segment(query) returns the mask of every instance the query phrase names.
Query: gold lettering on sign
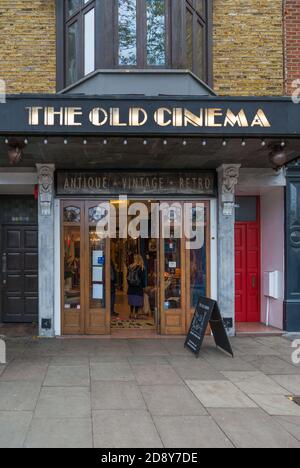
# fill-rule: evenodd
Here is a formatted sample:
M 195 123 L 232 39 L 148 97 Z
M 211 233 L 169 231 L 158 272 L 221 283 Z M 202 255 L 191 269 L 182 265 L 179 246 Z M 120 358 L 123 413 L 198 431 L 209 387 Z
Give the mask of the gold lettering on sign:
M 129 112 L 129 125 L 138 127 L 143 126 L 145 125 L 148 119 L 148 117 L 147 113 L 144 109 L 140 108 L 131 108 Z
M 119 127 L 123 127 L 127 126 L 127 124 L 120 121 L 120 109 L 118 108 L 111 108 L 110 111 L 110 125 L 112 126 Z
M 167 115 L 172 116 L 172 112 L 170 109 L 166 108 L 160 108 L 155 112 L 154 117 L 155 122 L 160 126 L 165 127 L 171 125 L 172 121 L 172 119 L 171 118 L 167 120 L 166 118 L 166 114 L 169 114 Z
M 207 127 L 222 127 L 222 125 L 221 123 L 217 123 L 216 120 L 217 117 L 221 117 L 223 116 L 222 109 L 218 109 L 217 108 L 213 109 L 208 109 L 207 114 L 207 121 L 206 123 Z
M 95 126 L 102 126 L 106 124 L 108 120 L 108 114 L 104 109 L 100 108 L 95 108 L 90 112 L 89 117 L 89 119 L 91 123 Z M 101 118 L 102 116 L 102 120 Z
M 242 109 L 238 114 L 234 114 L 231 110 L 232 109 L 228 109 L 226 115 L 225 121 L 224 123 L 224 127 L 227 127 L 229 124 L 232 128 L 233 127 L 237 125 L 240 127 L 249 127 L 249 124 L 244 110 Z
M 253 123 L 252 121 L 251 127 L 259 126 L 262 127 L 267 127 L 265 128 L 271 127 L 271 125 L 262 109 L 259 109 L 257 113 L 254 118 Z
M 229 107 L 227 110 L 219 108 L 201 108 L 197 111 L 192 111 L 187 108 L 175 107 L 173 108 L 161 107 L 154 112 L 154 122 L 160 127 L 171 127 L 178 128 L 191 126 L 200 128 L 204 127 L 213 128 L 241 127 L 239 128 L 257 127 L 270 128 L 271 124 L 265 113 L 262 109 L 258 109 L 252 121 L 253 112 L 250 119 L 246 112 L 243 108 L 238 111 L 232 111 Z M 144 127 L 148 121 L 148 111 L 141 107 L 131 107 L 125 111 L 128 113 L 125 119 L 125 114 L 119 107 L 114 107 L 107 109 L 100 107 L 95 107 L 89 111 L 88 117 L 91 124 L 97 127 L 101 127 L 106 125 L 112 127 Z M 83 125 L 82 121 L 83 111 L 82 107 L 39 107 L 26 107 L 25 109 L 28 113 L 28 123 L 32 126 L 37 126 L 43 124 L 46 126 L 55 126 L 78 127 Z
M 66 119 L 66 125 L 71 126 L 80 126 L 83 124 L 80 122 L 75 122 L 76 116 L 82 116 L 82 109 L 78 107 L 69 107 L 71 108 L 67 108 L 67 111 L 65 115 Z
M 27 107 L 24 109 L 28 110 L 29 114 L 29 125 L 35 126 L 39 125 L 39 111 L 44 109 L 41 107 Z
M 198 116 L 191 112 L 187 109 L 184 109 L 184 126 L 188 126 L 188 124 L 190 124 L 196 127 L 202 127 L 203 125 L 203 112 L 202 108 L 200 111 L 200 115 Z

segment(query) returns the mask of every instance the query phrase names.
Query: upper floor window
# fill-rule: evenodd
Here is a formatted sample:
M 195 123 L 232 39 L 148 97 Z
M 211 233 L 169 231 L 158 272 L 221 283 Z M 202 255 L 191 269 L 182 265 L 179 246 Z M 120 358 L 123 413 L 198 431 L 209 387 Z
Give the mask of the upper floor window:
M 58 87 L 62 88 L 70 85 L 97 69 L 124 68 L 173 68 L 177 69 L 188 68 L 205 81 L 209 81 L 209 15 L 209 0 L 57 0 L 58 62 Z

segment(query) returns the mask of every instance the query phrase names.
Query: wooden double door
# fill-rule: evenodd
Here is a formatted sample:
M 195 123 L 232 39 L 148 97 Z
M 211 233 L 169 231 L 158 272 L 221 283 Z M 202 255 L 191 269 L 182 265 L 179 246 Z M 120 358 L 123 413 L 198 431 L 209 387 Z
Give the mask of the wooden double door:
M 2 321 L 6 323 L 30 323 L 38 321 L 38 227 L 34 225 L 7 225 L 2 228 L 1 236 L 2 240 L 1 265 L 1 301 Z
M 63 200 L 61 206 L 61 223 L 62 227 L 61 242 L 62 260 L 61 264 L 62 314 L 62 334 L 67 335 L 110 335 L 111 329 L 111 239 L 99 237 L 97 227 L 99 220 L 106 214 L 99 200 L 91 201 Z M 181 238 L 176 236 L 172 224 L 176 222 L 176 216 L 172 219 L 169 236 L 162 232 L 163 224 L 161 224 L 159 239 L 153 240 L 152 245 L 157 245 L 157 271 L 149 271 L 146 267 L 147 273 L 155 276 L 155 290 L 157 305 L 156 324 L 158 333 L 165 335 L 181 335 L 186 333 L 191 322 L 199 295 L 210 295 L 210 240 L 209 202 L 201 202 L 200 206 L 204 222 L 198 245 L 196 249 L 188 249 L 185 236 Z

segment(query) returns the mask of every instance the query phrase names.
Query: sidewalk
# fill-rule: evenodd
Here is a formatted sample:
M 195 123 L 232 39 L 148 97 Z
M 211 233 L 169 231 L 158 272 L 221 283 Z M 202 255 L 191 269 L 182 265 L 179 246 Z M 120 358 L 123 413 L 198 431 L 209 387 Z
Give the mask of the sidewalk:
M 78 339 L 56 340 L 13 339 L 8 340 L 8 366 L 0 366 L 0 447 L 56 447 L 141 448 L 264 447 L 300 447 L 300 407 L 288 399 L 289 395 L 300 395 L 300 367 L 291 364 L 291 341 L 277 337 L 261 338 L 236 338 L 232 340 L 236 359 L 228 357 L 216 349 L 211 338 L 206 338 L 201 357 L 197 360 L 183 348 L 183 340 L 82 340 Z

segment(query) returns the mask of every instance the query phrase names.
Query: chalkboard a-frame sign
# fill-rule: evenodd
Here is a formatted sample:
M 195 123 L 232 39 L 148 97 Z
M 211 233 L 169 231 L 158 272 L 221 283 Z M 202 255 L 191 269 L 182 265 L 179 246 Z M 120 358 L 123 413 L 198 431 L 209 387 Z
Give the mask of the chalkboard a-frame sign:
M 185 347 L 194 353 L 198 358 L 208 326 L 210 325 L 217 347 L 219 347 L 234 357 L 232 349 L 217 302 L 204 297 L 200 297 L 196 309 L 188 335 L 185 343 Z

